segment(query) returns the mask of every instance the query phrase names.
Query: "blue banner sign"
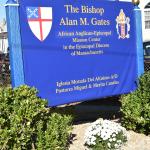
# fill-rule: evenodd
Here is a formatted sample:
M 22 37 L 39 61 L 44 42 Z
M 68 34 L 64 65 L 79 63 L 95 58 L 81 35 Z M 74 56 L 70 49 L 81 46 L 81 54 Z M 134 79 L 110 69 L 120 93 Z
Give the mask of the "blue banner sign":
M 126 93 L 130 92 L 136 89 L 137 72 L 136 57 L 136 45 L 135 28 L 134 7 L 132 3 L 126 2 L 101 1 L 99 0 L 77 0 L 79 1 L 71 0 L 20 0 L 19 14 L 20 18 L 21 34 L 23 57 L 25 84 L 36 87 L 39 91 L 39 96 L 48 100 L 50 107 L 73 102 L 89 100 Z

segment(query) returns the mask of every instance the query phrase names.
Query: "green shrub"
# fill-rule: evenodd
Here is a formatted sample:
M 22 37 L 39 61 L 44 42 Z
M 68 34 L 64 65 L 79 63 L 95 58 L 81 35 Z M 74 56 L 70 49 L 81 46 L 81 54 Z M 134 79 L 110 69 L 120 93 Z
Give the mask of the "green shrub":
M 12 88 L 0 89 L 0 150 L 28 150 L 32 149 L 43 150 L 67 150 L 68 140 L 70 134 L 72 118 L 70 115 L 60 114 L 51 111 L 51 109 L 47 108 L 47 101 L 37 97 L 37 90 L 33 88 L 29 88 L 28 86 L 21 86 L 21 87 L 13 89 Z
M 146 72 L 139 80 L 139 86 L 137 90 L 130 94 L 122 96 L 121 102 L 122 104 L 121 111 L 123 115 L 122 120 L 122 125 L 128 129 L 130 129 L 140 133 L 149 134 L 150 134 L 150 72 Z

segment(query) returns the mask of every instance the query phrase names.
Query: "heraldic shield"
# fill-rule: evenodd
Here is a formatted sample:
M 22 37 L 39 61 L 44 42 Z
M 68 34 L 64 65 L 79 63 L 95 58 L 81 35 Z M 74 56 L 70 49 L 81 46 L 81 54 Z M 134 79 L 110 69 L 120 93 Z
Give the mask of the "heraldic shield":
M 121 9 L 119 15 L 119 17 L 118 15 L 116 19 L 117 25 L 116 24 L 117 34 L 120 36 L 117 38 L 122 39 L 123 39 L 128 38 L 126 39 L 130 38 L 130 33 L 129 35 L 130 27 L 130 19 L 128 16 L 127 18 L 123 10 L 123 9 Z
M 49 34 L 51 30 L 52 24 L 52 8 L 50 7 L 27 7 L 26 10 L 28 22 L 30 28 L 33 33 L 40 41 L 44 41 L 47 37 Z

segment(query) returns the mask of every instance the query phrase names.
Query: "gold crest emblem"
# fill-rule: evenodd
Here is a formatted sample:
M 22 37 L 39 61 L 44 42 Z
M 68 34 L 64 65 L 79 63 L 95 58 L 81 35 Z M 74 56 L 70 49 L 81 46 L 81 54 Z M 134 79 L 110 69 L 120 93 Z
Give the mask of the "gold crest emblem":
M 124 9 L 121 9 L 119 15 L 119 17 L 118 15 L 116 19 L 117 25 L 116 26 L 117 32 L 119 36 L 118 38 L 121 39 L 129 38 L 130 37 L 129 33 L 130 29 L 130 19 L 128 16 L 127 18 L 123 10 Z

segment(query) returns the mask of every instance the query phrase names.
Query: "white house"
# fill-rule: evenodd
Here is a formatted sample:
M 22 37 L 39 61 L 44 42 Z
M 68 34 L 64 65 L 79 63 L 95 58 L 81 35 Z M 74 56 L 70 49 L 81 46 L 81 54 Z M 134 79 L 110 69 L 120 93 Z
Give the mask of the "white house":
M 141 10 L 142 14 L 142 24 L 143 38 L 143 42 L 148 42 L 149 41 L 150 43 L 150 0 L 141 0 L 141 2 L 139 6 Z
M 0 22 L 0 54 L 4 54 L 8 53 L 8 45 L 7 32 L 6 21 L 4 18 L 2 22 Z

